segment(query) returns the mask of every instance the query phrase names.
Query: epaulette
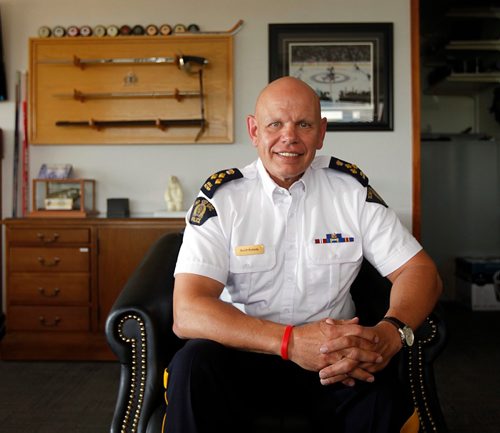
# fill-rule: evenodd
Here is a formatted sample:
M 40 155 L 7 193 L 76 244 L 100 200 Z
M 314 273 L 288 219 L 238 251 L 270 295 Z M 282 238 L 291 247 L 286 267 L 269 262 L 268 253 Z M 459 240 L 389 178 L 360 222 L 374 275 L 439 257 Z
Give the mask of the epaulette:
M 343 172 L 348 174 L 352 176 L 357 180 L 365 187 L 367 187 L 369 182 L 368 178 L 356 165 L 339 159 L 334 157 L 332 157 L 329 164 L 329 168 Z
M 381 205 L 385 207 L 389 207 L 388 206 L 379 194 L 369 185 L 368 184 L 366 200 L 367 202 L 376 203 Z
M 206 181 L 201 188 L 201 190 L 207 197 L 212 198 L 216 191 L 221 185 L 230 181 L 238 179 L 243 177 L 243 174 L 238 169 L 234 168 L 220 171 L 210 176 Z

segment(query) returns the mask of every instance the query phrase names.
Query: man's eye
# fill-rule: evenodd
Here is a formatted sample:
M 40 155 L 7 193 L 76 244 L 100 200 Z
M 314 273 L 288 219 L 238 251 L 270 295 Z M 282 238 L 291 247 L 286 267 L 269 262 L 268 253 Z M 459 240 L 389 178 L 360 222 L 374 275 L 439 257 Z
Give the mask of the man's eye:
M 270 125 L 269 126 L 273 128 L 277 128 L 281 126 L 281 122 L 278 121 L 270 123 Z
M 304 122 L 300 122 L 299 125 L 302 128 L 307 128 L 311 126 L 308 122 L 302 121 Z

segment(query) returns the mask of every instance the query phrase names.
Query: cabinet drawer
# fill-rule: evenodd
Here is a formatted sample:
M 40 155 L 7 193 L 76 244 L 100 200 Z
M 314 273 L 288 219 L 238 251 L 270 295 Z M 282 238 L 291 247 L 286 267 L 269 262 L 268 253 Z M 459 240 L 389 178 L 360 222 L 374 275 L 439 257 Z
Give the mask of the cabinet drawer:
M 69 248 L 40 248 L 18 247 L 12 247 L 9 252 L 10 262 L 9 267 L 11 272 L 88 272 L 90 265 L 90 252 L 89 248 L 79 248 L 75 247 Z
M 76 229 L 67 229 L 47 228 L 33 229 L 11 229 L 9 232 L 9 241 L 17 243 L 39 243 L 45 245 L 76 243 L 88 243 L 90 238 L 90 232 L 88 228 Z
M 90 301 L 89 290 L 90 279 L 88 274 L 77 275 L 59 274 L 55 275 L 49 274 L 28 274 L 20 275 L 16 274 L 9 277 L 8 304 L 41 305 L 85 305 Z
M 89 313 L 89 309 L 85 307 L 55 307 L 13 306 L 7 309 L 7 329 L 17 331 L 88 331 L 90 328 Z

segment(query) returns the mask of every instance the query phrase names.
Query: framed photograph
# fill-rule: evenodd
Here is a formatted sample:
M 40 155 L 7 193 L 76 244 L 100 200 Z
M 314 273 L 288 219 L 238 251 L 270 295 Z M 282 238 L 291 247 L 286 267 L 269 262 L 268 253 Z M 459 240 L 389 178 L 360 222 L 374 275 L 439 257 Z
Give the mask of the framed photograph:
M 393 23 L 307 23 L 303 24 L 269 24 L 269 81 L 284 76 L 293 76 L 301 79 L 315 89 L 321 101 L 322 116 L 328 118 L 328 131 L 384 131 L 393 130 Z
M 52 164 L 45 164 L 45 163 L 41 165 L 38 175 L 38 179 L 66 179 L 70 177 L 72 173 L 73 168 L 71 164 L 60 164 L 56 163 Z

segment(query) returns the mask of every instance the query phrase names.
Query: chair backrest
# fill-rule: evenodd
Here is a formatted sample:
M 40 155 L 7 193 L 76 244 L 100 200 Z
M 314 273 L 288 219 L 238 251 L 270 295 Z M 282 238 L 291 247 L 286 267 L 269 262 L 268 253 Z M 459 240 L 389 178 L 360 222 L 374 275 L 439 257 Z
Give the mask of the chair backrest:
M 360 319 L 361 324 L 368 326 L 372 326 L 379 322 L 384 316 L 388 309 L 390 293 L 392 284 L 388 279 L 379 274 L 377 270 L 365 259 L 364 259 L 359 273 L 351 287 L 350 292 L 356 307 L 356 314 Z

